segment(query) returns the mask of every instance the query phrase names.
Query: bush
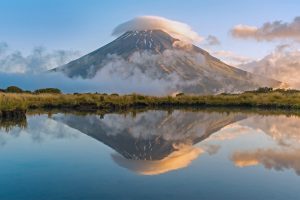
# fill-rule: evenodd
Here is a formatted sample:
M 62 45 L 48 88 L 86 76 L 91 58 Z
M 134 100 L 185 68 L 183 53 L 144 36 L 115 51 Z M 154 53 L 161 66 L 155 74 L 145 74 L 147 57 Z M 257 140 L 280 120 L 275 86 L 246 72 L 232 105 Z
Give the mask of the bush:
M 295 93 L 299 93 L 299 90 L 292 89 L 288 89 L 287 91 L 286 89 L 286 93 L 294 94 Z
M 104 96 L 100 96 L 99 100 L 102 101 L 104 101 L 105 97 L 104 99 Z
M 61 94 L 61 90 L 57 88 L 42 88 L 44 89 L 39 89 L 34 91 L 34 93 L 40 94 L 41 93 L 46 93 L 57 94 Z
M 176 94 L 176 97 L 183 96 L 184 96 L 184 93 L 180 93 Z
M 22 89 L 16 86 L 11 86 L 7 87 L 5 91 L 9 93 L 21 93 L 24 91 Z
M 261 87 L 259 88 L 254 92 L 261 93 L 266 93 L 274 91 L 273 90 L 273 88 L 265 87 Z
M 287 91 L 285 89 L 280 88 L 273 90 L 276 92 L 285 93 Z

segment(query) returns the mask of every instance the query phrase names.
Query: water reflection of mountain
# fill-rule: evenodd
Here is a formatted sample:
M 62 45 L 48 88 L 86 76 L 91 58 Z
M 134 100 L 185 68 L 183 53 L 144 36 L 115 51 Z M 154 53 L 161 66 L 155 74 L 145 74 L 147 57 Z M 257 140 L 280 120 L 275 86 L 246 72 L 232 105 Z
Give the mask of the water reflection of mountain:
M 31 138 L 33 142 L 38 143 L 46 142 L 51 139 L 66 139 L 75 138 L 82 133 L 92 137 L 109 146 L 119 153 L 112 154 L 112 159 L 119 165 L 141 174 L 158 174 L 185 167 L 205 151 L 212 154 L 220 149 L 224 140 L 235 140 L 246 134 L 257 142 L 251 143 L 251 147 L 244 145 L 243 140 L 238 142 L 242 148 L 238 148 L 233 151 L 230 157 L 236 166 L 243 167 L 261 165 L 268 169 L 283 170 L 292 169 L 300 176 L 300 136 L 299 132 L 300 124 L 300 118 L 296 116 L 274 115 L 266 115 L 243 113 L 200 112 L 176 111 L 169 114 L 165 111 L 150 111 L 139 113 L 135 116 L 118 114 L 106 114 L 103 119 L 97 115 L 55 114 L 51 117 L 44 115 L 29 115 L 25 118 L 10 120 L 0 119 L 0 146 L 6 145 L 10 141 L 24 135 Z M 223 130 L 216 134 L 209 136 L 226 126 Z M 204 140 L 200 145 L 193 145 Z M 263 134 L 266 141 L 259 134 Z M 208 136 L 210 140 L 205 140 Z
M 195 153 L 194 149 L 187 148 L 187 146 L 192 147 L 192 145 L 200 142 L 219 130 L 225 126 L 247 117 L 242 114 L 231 114 L 214 112 L 210 113 L 204 112 L 195 112 L 175 111 L 170 114 L 164 111 L 148 111 L 150 112 L 139 113 L 135 117 L 116 114 L 106 114 L 103 119 L 96 115 L 81 116 L 71 115 L 63 115 L 55 116 L 55 120 L 62 122 L 71 127 L 80 131 L 85 134 L 98 140 L 109 146 L 123 156 L 128 161 L 164 161 L 175 154 L 182 153 L 190 155 Z M 113 156 L 114 160 L 119 164 L 128 166 L 120 158 Z M 182 159 L 184 155 L 174 156 Z

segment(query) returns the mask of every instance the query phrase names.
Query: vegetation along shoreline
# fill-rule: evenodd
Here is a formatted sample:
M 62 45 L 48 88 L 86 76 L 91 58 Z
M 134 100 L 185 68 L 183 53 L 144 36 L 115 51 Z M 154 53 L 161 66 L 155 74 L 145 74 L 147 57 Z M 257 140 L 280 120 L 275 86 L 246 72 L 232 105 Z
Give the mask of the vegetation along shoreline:
M 149 96 L 137 94 L 129 94 L 125 95 L 98 93 L 85 93 L 63 94 L 59 89 L 53 88 L 48 88 L 31 91 L 25 91 L 15 86 L 11 86 L 5 89 L 0 89 L 0 118 L 17 118 L 23 115 L 25 115 L 28 110 L 37 109 L 70 109 L 86 111 L 109 110 L 107 111 L 128 109 L 135 108 L 147 108 L 152 109 L 169 108 L 191 108 L 195 107 L 200 108 L 214 107 L 235 108 L 252 108 L 275 109 L 291 109 L 296 110 L 300 109 L 300 91 L 296 90 L 292 90 L 265 88 L 260 88 L 254 91 L 248 91 L 237 94 L 229 94 L 225 93 L 214 95 L 186 95 L 182 93 L 172 96 Z

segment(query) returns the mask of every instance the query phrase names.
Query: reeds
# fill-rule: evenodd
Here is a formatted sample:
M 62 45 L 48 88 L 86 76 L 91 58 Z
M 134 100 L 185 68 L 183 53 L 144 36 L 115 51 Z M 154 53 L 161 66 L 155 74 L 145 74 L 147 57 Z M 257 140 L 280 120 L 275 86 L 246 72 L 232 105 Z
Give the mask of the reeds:
M 92 93 L 78 94 L 48 94 L 44 93 L 40 94 L 18 93 L 0 93 L 0 111 L 26 110 L 32 108 L 63 108 L 86 109 L 101 109 L 124 108 L 134 107 L 173 106 L 182 106 L 227 107 L 233 106 L 240 107 L 277 108 L 300 109 L 300 92 L 296 91 L 292 92 L 283 90 L 276 91 L 258 92 L 246 92 L 239 94 L 226 94 L 198 96 L 190 95 L 181 95 L 176 97 L 166 96 L 159 97 L 157 96 L 146 96 L 137 94 L 123 95 L 91 94 Z

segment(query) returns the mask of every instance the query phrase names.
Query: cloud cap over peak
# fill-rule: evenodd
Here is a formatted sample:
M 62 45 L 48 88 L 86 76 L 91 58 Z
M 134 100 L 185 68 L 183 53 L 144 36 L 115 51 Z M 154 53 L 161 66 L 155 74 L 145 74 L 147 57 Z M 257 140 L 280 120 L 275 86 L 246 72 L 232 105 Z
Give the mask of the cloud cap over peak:
M 172 20 L 157 16 L 140 16 L 130 20 L 119 25 L 113 30 L 112 35 L 117 36 L 122 34 L 128 31 L 154 30 L 158 29 L 166 32 L 175 38 L 183 41 L 195 43 L 199 42 L 203 40 L 203 38 L 188 25 L 184 23 Z

